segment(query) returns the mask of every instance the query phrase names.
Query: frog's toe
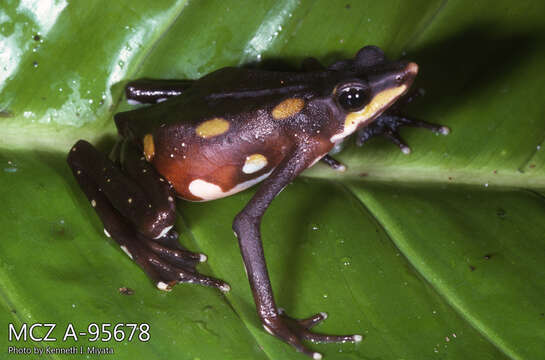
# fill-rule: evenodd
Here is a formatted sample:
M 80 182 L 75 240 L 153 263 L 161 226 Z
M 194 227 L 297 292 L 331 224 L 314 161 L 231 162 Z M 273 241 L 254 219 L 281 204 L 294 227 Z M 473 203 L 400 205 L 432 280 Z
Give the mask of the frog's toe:
M 203 261 L 203 256 L 206 260 L 206 256 L 204 254 L 196 253 L 189 251 L 178 246 L 168 246 L 164 244 L 161 244 L 155 241 L 148 241 L 147 245 L 151 251 L 159 256 L 166 261 L 174 265 L 185 267 L 195 267 L 195 265 Z
M 421 128 L 427 129 L 437 134 L 446 135 L 450 134 L 450 129 L 445 126 L 424 121 L 411 119 L 406 117 L 405 117 L 388 113 L 382 115 L 372 123 L 366 127 L 357 131 L 356 145 L 361 146 L 370 139 L 375 136 L 379 135 L 384 137 L 399 147 L 404 154 L 411 154 L 411 149 L 401 137 L 399 134 L 399 128 L 406 126 Z
M 328 314 L 323 311 L 305 319 L 293 319 L 284 314 L 280 315 L 285 318 L 288 326 L 299 338 L 317 343 L 334 343 L 357 342 L 362 340 L 362 335 L 336 335 L 320 334 L 310 331 L 310 329 L 328 318 Z
M 231 289 L 229 285 L 225 282 L 219 279 L 203 275 L 197 272 L 192 273 L 185 271 L 179 271 L 179 278 L 178 283 L 194 283 L 205 286 L 218 288 L 221 292 L 229 292 Z
M 363 335 L 334 335 L 314 333 L 310 329 L 324 320 L 328 317 L 324 311 L 304 319 L 295 319 L 288 316 L 284 313 L 282 309 L 279 309 L 279 316 L 272 318 L 264 319 L 264 327 L 266 331 L 295 347 L 297 351 L 303 352 L 314 359 L 322 359 L 321 354 L 308 349 L 302 342 L 304 340 L 316 343 L 335 343 L 358 342 L 362 341 Z
M 328 315 L 324 312 L 320 312 L 320 313 L 314 315 L 308 318 L 304 319 L 297 320 L 298 324 L 307 329 L 309 329 L 315 326 L 323 321 L 327 319 Z
M 341 172 L 345 172 L 347 168 L 344 164 L 338 161 L 329 155 L 324 155 L 326 156 L 322 157 L 320 161 L 324 163 L 333 169 L 333 170 Z
M 137 241 L 125 242 L 126 246 L 121 246 L 127 255 L 140 266 L 155 284 L 158 289 L 165 291 L 170 291 L 175 284 L 182 283 L 193 283 L 205 286 L 215 287 L 224 292 L 231 290 L 229 285 L 223 281 L 218 279 L 200 274 L 196 269 L 196 265 L 206 260 L 206 255 L 192 252 L 183 248 L 172 234 L 178 234 L 170 232 L 160 239 L 155 240 L 147 238 L 140 234 L 135 235 Z
M 200 274 L 195 268 L 194 255 L 202 255 L 191 253 L 193 265 L 183 264 L 180 260 L 179 256 L 185 254 L 179 250 L 168 249 L 168 252 L 164 252 L 164 249 L 161 249 L 161 256 L 154 252 L 149 253 L 146 258 L 142 261 L 136 258 L 135 260 L 140 264 L 155 283 L 157 288 L 164 291 L 170 291 L 175 284 L 182 283 L 193 283 L 205 286 L 214 287 L 224 292 L 230 291 L 230 286 L 222 280 Z

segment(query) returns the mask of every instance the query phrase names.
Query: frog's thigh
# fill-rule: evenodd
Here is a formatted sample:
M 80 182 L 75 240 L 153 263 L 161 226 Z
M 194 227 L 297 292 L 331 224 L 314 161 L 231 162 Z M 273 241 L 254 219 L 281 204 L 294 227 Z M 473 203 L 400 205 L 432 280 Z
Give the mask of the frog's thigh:
M 89 198 L 93 207 L 99 212 L 97 206 L 98 200 L 91 197 L 85 189 L 94 186 L 102 192 L 106 200 L 127 220 L 133 225 L 134 229 L 148 238 L 161 238 L 171 229 L 175 219 L 175 211 L 174 194 L 169 184 L 161 178 L 146 160 L 138 154 L 135 146 L 127 142 L 121 145 L 122 170 L 115 164 L 86 141 L 78 141 L 71 150 L 67 160 L 75 176 Z M 103 219 L 107 232 L 110 221 L 107 219 Z M 99 213 L 100 219 L 104 217 Z
M 161 102 L 171 97 L 180 95 L 193 84 L 193 80 L 164 80 L 142 79 L 129 82 L 125 87 L 126 96 L 129 102 L 133 104 L 145 103 L 152 104 Z

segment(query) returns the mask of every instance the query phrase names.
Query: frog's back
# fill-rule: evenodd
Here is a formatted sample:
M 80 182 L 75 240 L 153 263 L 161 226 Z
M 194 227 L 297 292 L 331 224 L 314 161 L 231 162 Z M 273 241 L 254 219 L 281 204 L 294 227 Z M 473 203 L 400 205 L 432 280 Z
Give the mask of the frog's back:
M 306 92 L 302 85 L 297 85 L 291 73 L 262 72 L 258 70 L 222 69 L 199 80 L 184 94 L 155 105 L 120 114 L 115 118 L 122 136 L 132 138 L 143 147 L 146 156 L 160 173 L 171 182 L 180 196 L 189 200 L 211 200 L 238 192 L 260 181 L 269 175 L 285 156 L 290 149 L 291 144 L 284 125 L 286 118 L 305 117 L 303 96 Z M 287 94 L 296 97 L 286 99 Z M 286 84 L 289 78 L 293 84 Z

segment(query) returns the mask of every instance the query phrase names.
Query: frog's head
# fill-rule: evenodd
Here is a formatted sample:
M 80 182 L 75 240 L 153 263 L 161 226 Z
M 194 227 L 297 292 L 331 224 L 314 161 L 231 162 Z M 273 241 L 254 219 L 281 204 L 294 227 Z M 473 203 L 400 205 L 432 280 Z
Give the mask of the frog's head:
M 341 77 L 334 87 L 331 105 L 335 108 L 336 118 L 341 122 L 339 130 L 330 138 L 331 142 L 336 143 L 348 136 L 358 129 L 365 126 L 374 120 L 401 97 L 411 86 L 418 71 L 417 63 L 405 61 L 397 61 L 393 62 L 385 60 L 384 53 L 376 46 L 367 46 L 360 50 L 353 60 L 343 60 L 330 66 L 329 70 L 337 71 Z

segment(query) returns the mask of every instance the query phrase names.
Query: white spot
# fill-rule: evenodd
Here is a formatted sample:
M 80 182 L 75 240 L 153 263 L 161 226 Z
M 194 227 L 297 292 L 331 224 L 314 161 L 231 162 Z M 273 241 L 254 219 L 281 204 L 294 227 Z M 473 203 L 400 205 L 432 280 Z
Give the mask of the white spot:
M 158 98 L 156 101 L 156 103 L 160 103 L 165 101 L 168 99 L 166 98 Z
M 170 291 L 171 290 L 167 284 L 163 282 L 158 282 L 156 285 L 159 290 L 168 291 Z
M 96 206 L 96 202 L 93 198 L 91 201 L 91 204 L 94 209 Z
M 255 155 L 247 156 L 242 170 L 243 173 L 250 174 L 257 172 L 262 169 L 267 165 L 267 161 L 266 157 L 260 154 L 253 154 Z
M 192 194 L 203 199 L 202 201 L 212 200 L 228 196 L 239 192 L 246 189 L 255 184 L 263 180 L 269 176 L 274 169 L 271 170 L 271 171 L 262 175 L 258 177 L 238 184 L 229 190 L 224 192 L 221 187 L 215 184 L 206 181 L 201 179 L 194 180 L 190 183 L 188 188 L 191 194 Z
M 363 340 L 363 336 L 361 335 L 355 334 L 357 335 L 353 335 L 353 338 L 354 342 L 361 342 Z
M 233 232 L 235 237 L 238 239 L 238 236 L 236 232 L 235 231 Z
M 322 354 L 321 354 L 317 352 L 316 352 L 314 353 L 313 354 L 313 359 L 316 360 L 321 360 L 322 358 Z
M 275 335 L 272 331 L 268 326 L 263 324 L 263 327 L 269 334 L 274 336 Z
M 123 245 L 120 246 L 122 250 L 126 253 L 128 257 L 132 260 L 133 258 L 132 254 L 128 251 L 127 247 Z
M 133 200 L 131 199 L 133 198 L 128 198 L 128 200 L 127 200 L 129 204 L 131 204 Z
M 164 237 L 170 230 L 173 226 L 173 225 L 169 226 L 168 226 L 164 228 L 158 236 L 153 239 L 158 239 Z
M 174 200 L 172 196 L 169 196 L 168 199 L 169 202 L 173 202 Z
M 411 151 L 410 147 L 405 146 L 404 145 L 401 149 L 402 152 L 407 155 L 411 153 Z
M 219 287 L 220 291 L 224 292 L 228 292 L 232 289 L 231 288 L 228 284 L 224 284 Z
M 346 170 L 346 166 L 343 164 L 339 166 L 334 170 L 341 172 L 345 172 Z
M 447 126 L 443 126 L 439 129 L 439 133 L 443 135 L 448 135 L 450 132 L 450 128 L 446 127 Z
M 130 105 L 138 105 L 143 104 L 143 103 L 133 99 L 127 99 L 127 103 Z
M 323 320 L 326 320 L 328 318 L 328 314 L 325 312 L 320 312 L 321 317 L 322 315 Z
M 81 174 L 81 170 L 77 170 L 77 174 L 80 175 Z
M 104 228 L 104 233 L 107 237 L 111 238 L 111 236 L 109 232 Z
M 199 261 L 202 263 L 207 261 L 207 257 L 206 255 L 201 253 L 200 255 L 199 253 Z

